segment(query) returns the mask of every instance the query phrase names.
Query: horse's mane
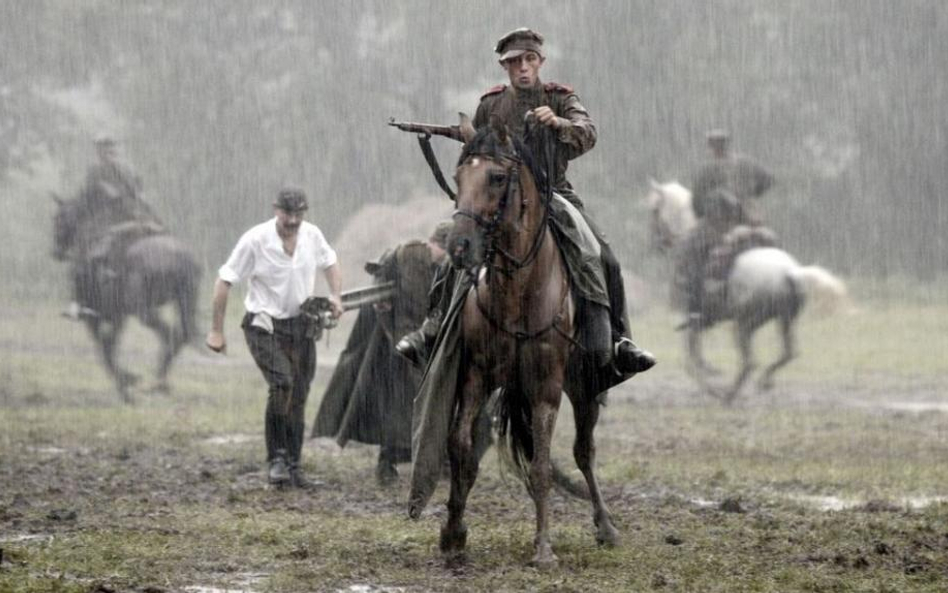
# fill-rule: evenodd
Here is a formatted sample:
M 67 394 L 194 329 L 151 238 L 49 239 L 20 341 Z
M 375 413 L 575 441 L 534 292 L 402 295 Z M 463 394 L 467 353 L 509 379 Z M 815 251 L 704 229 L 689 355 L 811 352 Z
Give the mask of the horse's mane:
M 529 128 L 526 137 L 526 142 L 511 135 L 513 151 L 510 142 L 503 142 L 498 138 L 495 130 L 490 126 L 484 126 L 477 130 L 475 137 L 469 142 L 465 144 L 458 161 L 458 167 L 471 156 L 478 155 L 484 155 L 522 161 L 531 173 L 541 194 L 546 193 L 548 183 L 546 151 L 542 150 L 543 142 L 549 142 L 548 134 L 541 133 L 533 133 Z M 537 153 L 541 155 L 538 159 Z

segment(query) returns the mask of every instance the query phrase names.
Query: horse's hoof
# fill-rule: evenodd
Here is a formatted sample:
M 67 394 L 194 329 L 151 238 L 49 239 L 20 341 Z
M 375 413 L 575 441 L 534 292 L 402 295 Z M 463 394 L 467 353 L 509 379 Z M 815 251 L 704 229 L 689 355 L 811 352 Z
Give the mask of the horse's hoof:
M 118 382 L 121 388 L 125 388 L 132 387 L 136 385 L 140 382 L 140 377 L 134 373 L 126 372 L 122 372 L 118 377 Z
M 557 557 L 549 547 L 541 550 L 537 551 L 530 563 L 530 566 L 537 568 L 539 570 L 551 570 L 557 568 L 559 561 Z
M 620 544 L 620 536 L 618 531 L 612 524 L 604 524 L 598 528 L 596 536 L 596 541 L 598 545 L 607 548 L 617 548 Z
M 462 568 L 467 565 L 468 561 L 467 554 L 462 550 L 442 554 L 445 567 L 450 570 Z
M 462 526 L 455 530 L 450 529 L 446 526 L 443 526 L 441 532 L 439 546 L 441 551 L 446 557 L 458 554 L 463 554 L 466 544 L 467 530 L 466 526 Z

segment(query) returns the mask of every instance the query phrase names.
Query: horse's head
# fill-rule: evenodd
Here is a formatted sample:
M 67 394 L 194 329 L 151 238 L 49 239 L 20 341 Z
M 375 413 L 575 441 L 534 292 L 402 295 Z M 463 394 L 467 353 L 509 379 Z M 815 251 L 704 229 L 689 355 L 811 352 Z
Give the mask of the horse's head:
M 60 262 L 68 257 L 70 251 L 75 245 L 79 222 L 80 206 L 77 200 L 67 201 L 52 193 L 53 199 L 57 205 L 57 210 L 54 216 L 53 227 L 53 257 Z
M 455 267 L 472 270 L 489 260 L 493 246 L 507 243 L 514 233 L 519 232 L 523 223 L 523 212 L 527 205 L 526 191 L 536 191 L 529 167 L 523 167 L 526 150 L 501 123 L 495 121 L 490 125 L 475 132 L 468 119 L 463 114 L 461 128 L 465 143 L 456 172 L 457 194 L 454 216 L 455 223 L 448 238 L 448 252 Z M 522 177 L 521 170 L 528 172 Z
M 660 183 L 652 179 L 650 183 L 650 190 L 645 199 L 646 206 L 650 214 L 650 238 L 653 249 L 662 253 L 671 251 L 696 224 L 691 202 L 692 195 L 689 190 L 676 181 Z

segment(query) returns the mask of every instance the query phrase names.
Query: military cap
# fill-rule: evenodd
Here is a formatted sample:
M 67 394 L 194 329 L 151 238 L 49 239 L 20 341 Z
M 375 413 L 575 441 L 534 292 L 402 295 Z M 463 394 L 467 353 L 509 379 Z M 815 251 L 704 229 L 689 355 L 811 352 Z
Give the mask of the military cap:
M 297 212 L 307 210 L 308 206 L 305 194 L 302 189 L 292 188 L 284 188 L 279 191 L 277 198 L 273 205 L 278 208 L 287 212 Z
M 517 57 L 528 51 L 535 51 L 538 55 L 543 56 L 542 46 L 544 41 L 543 36 L 536 32 L 524 27 L 516 29 L 505 34 L 495 45 L 494 51 L 500 55 L 501 62 Z
M 106 133 L 100 133 L 95 136 L 94 141 L 95 146 L 111 146 L 116 144 L 116 140 L 110 135 Z
M 453 227 L 453 221 L 443 221 L 437 225 L 430 236 L 430 240 L 442 248 L 446 248 L 447 242 L 447 238 Z
M 706 139 L 707 137 L 708 142 L 715 143 L 727 143 L 730 139 L 730 135 L 728 131 L 724 129 L 720 128 L 716 128 L 707 132 Z

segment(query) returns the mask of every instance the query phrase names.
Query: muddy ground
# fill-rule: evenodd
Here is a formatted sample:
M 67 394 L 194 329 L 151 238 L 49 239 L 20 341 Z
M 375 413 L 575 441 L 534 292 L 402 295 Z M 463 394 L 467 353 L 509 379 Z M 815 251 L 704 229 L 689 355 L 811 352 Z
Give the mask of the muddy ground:
M 617 550 L 596 547 L 587 503 L 553 493 L 554 546 L 560 567 L 542 572 L 530 567 L 533 509 L 521 483 L 489 452 L 469 504 L 469 561 L 465 567 L 447 568 L 438 556 L 437 537 L 447 491 L 442 485 L 420 522 L 409 521 L 405 511 L 408 466 L 394 486 L 380 487 L 374 481 L 375 447 L 353 444 L 342 451 L 329 440 L 307 441 L 304 467 L 317 486 L 313 491 L 275 491 L 265 484 L 262 435 L 263 383 L 237 342 L 226 360 L 189 350 L 174 372 L 175 392 L 165 396 L 140 390 L 135 406 L 120 405 L 79 330 L 67 329 L 51 341 L 27 344 L 12 334 L 3 336 L 5 359 L 0 400 L 0 591 L 791 591 L 944 591 L 948 585 L 948 400 L 944 388 L 948 374 L 937 362 L 881 365 L 859 347 L 835 348 L 834 327 L 810 331 L 810 341 L 821 340 L 822 355 L 799 360 L 768 394 L 748 393 L 729 409 L 700 394 L 681 370 L 676 338 L 666 336 L 667 318 L 641 328 L 664 360 L 660 367 L 614 391 L 597 433 L 603 489 L 624 541 Z M 308 408 L 310 422 L 343 338 L 320 344 L 322 360 Z M 133 334 L 126 345 L 126 363 L 147 369 L 153 350 L 145 333 Z M 555 454 L 568 468 L 571 426 L 566 408 L 559 423 Z M 728 366 L 726 334 L 709 342 Z M 863 319 L 865 333 L 874 333 L 875 323 Z

